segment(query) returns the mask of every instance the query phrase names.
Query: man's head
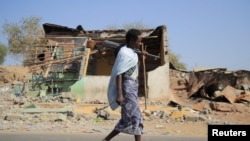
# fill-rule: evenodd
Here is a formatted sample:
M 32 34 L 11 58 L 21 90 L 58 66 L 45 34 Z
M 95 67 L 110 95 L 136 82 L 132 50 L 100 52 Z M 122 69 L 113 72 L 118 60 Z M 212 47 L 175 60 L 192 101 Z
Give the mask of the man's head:
M 141 31 L 136 29 L 132 29 L 128 30 L 128 31 L 126 35 L 126 42 L 128 47 L 133 48 L 139 48 L 141 45 L 142 38 L 141 35 Z

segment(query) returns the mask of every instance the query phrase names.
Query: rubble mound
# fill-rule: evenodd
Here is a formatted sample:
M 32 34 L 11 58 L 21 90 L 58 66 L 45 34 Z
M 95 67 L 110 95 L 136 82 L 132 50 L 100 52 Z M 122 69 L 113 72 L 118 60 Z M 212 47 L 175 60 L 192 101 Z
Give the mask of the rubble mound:
M 29 71 L 28 67 L 18 66 L 0 66 L 0 86 L 11 83 L 14 81 L 21 81 L 26 82 L 30 79 L 28 78 L 32 75 L 29 72 Z

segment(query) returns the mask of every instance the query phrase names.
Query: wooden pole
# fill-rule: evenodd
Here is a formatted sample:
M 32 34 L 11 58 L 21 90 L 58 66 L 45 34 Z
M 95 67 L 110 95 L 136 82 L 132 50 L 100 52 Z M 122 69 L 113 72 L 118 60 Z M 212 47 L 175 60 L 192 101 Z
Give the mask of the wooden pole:
M 85 62 L 84 66 L 85 65 L 84 67 L 83 76 L 86 76 L 87 72 L 88 64 L 90 53 L 90 49 L 89 48 L 85 48 L 87 49 L 87 53 Z
M 146 69 L 145 60 L 145 56 L 142 56 L 143 69 L 144 83 L 144 89 L 145 95 L 144 93 L 145 101 L 145 110 L 147 110 L 147 96 L 148 98 L 147 93 L 148 95 L 147 91 L 148 93 L 147 88 L 147 82 Z M 142 43 L 142 51 L 144 51 L 144 46 Z

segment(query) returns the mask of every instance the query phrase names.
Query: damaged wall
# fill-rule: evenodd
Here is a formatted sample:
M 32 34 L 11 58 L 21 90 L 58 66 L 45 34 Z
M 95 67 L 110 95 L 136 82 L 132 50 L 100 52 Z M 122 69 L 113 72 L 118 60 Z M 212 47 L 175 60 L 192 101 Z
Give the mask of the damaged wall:
M 169 81 L 165 81 L 168 80 L 169 80 L 169 65 L 166 64 L 162 66 L 153 71 L 149 72 L 148 73 L 148 98 L 152 100 L 155 100 L 168 101 L 169 95 L 168 90 L 169 92 Z M 159 75 L 160 74 L 162 75 Z
M 97 100 L 97 99 L 101 101 L 106 101 L 107 103 L 107 90 L 108 84 L 110 77 L 108 76 L 92 76 L 89 75 L 82 77 L 81 80 L 77 81 L 75 84 L 71 86 L 71 88 L 70 92 L 80 98 L 81 98 L 82 101 L 92 101 Z M 81 84 L 78 84 L 79 83 Z M 76 85 L 78 86 L 75 86 Z
M 126 31 L 121 29 L 117 30 L 85 30 L 82 28 L 70 28 L 63 26 L 45 23 L 43 26 L 46 34 L 44 39 L 47 43 L 42 46 L 35 46 L 31 53 L 29 58 L 24 63 L 29 66 L 33 76 L 39 76 L 39 81 L 36 79 L 30 81 L 36 85 L 31 87 L 39 92 L 42 89 L 46 89 L 46 93 L 60 93 L 68 90 L 84 100 L 94 99 L 97 98 L 101 100 L 106 100 L 108 83 L 115 57 L 114 53 L 115 53 L 117 47 L 122 47 L 125 43 L 125 37 Z M 139 71 L 139 97 L 146 97 L 152 99 L 161 99 L 166 96 L 167 98 L 169 85 L 169 70 L 168 55 L 168 43 L 166 26 L 159 26 L 154 29 L 141 29 L 142 35 L 143 36 L 142 41 L 143 44 L 141 50 L 146 50 L 150 55 L 143 61 Z M 119 45 L 114 47 L 114 46 L 106 43 L 108 41 Z M 66 81 L 71 82 L 71 86 L 65 85 Z M 68 78 L 73 75 L 75 75 L 73 79 Z M 153 83 L 159 79 L 160 83 Z

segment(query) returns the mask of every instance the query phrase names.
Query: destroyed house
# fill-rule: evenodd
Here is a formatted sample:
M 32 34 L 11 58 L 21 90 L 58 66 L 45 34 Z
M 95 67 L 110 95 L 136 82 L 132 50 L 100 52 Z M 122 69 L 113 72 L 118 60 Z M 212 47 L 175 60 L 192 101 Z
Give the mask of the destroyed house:
M 107 86 L 114 62 L 117 49 L 125 44 L 125 38 L 126 30 L 121 29 L 115 30 L 86 30 L 80 25 L 75 28 L 71 28 L 55 24 L 45 23 L 43 26 L 45 34 L 44 40 L 45 44 L 38 46 L 34 46 L 30 53 L 29 58 L 25 61 L 25 65 L 29 67 L 32 74 L 30 81 L 29 86 L 33 91 L 33 93 L 40 93 L 42 89 L 45 94 L 59 94 L 63 92 L 70 92 L 84 99 L 93 99 L 98 97 L 98 99 L 106 99 Z M 141 29 L 143 38 L 142 41 L 143 44 L 141 50 L 145 50 L 150 54 L 146 59 L 142 61 L 139 74 L 139 96 L 143 96 L 147 98 L 160 99 L 166 97 L 169 85 L 169 69 L 167 53 L 167 30 L 165 25 L 159 26 L 154 29 Z

